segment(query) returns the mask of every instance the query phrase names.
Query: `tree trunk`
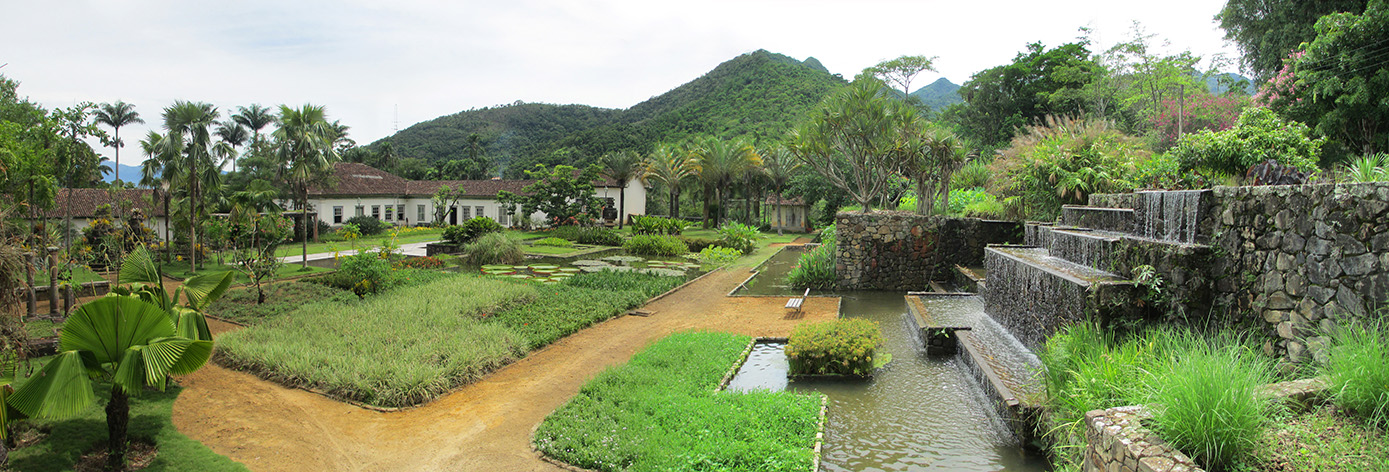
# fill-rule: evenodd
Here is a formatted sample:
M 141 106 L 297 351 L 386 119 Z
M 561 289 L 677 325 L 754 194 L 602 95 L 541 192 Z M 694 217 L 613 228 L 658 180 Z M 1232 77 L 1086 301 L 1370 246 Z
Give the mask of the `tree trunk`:
M 781 193 L 778 189 L 778 191 L 774 192 L 774 198 L 776 198 L 776 204 L 777 218 L 776 220 L 778 235 L 779 236 L 783 235 L 783 228 L 784 224 L 782 218 L 782 206 Z
M 164 239 L 165 245 L 162 254 L 166 265 L 170 260 L 170 252 L 172 248 L 171 239 L 171 227 L 172 223 L 170 210 L 171 202 L 171 194 L 167 191 L 163 191 L 165 218 Z
M 626 181 L 620 182 L 621 187 L 619 192 L 618 219 L 618 229 L 623 229 L 623 223 L 626 217 L 625 202 L 625 193 Z
M 927 191 L 927 186 L 924 179 L 918 179 L 915 186 L 917 195 L 916 208 L 917 213 L 923 215 L 929 214 L 928 209 L 934 200 L 934 195 L 930 192 Z
M 670 198 L 669 205 L 669 216 L 672 218 L 679 218 L 679 201 L 678 203 L 679 196 L 676 187 L 672 185 L 669 191 Z
M 129 408 L 127 394 L 117 385 L 112 385 L 111 398 L 106 407 L 108 434 L 108 446 L 106 470 L 111 471 L 120 471 L 124 469 L 127 446 L 127 431 L 129 416 Z
M 300 206 L 301 216 L 300 220 L 301 224 L 301 232 L 302 268 L 307 269 L 307 227 L 309 223 L 307 209 L 307 185 L 301 184 L 301 199 Z
M 196 170 L 196 159 L 190 159 L 189 200 L 189 221 L 190 219 L 189 262 L 190 274 L 196 274 L 197 229 L 196 226 L 196 211 L 193 209 L 198 197 L 198 184 Z
M 706 183 L 703 188 L 703 207 L 702 224 L 703 228 L 708 229 L 710 228 L 711 218 L 711 204 L 710 199 L 712 195 L 712 186 Z

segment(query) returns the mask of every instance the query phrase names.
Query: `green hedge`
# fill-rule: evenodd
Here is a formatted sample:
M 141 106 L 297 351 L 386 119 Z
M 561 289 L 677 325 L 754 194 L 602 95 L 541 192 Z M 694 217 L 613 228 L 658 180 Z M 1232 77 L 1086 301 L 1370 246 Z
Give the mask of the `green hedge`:
M 792 374 L 813 375 L 839 375 L 866 376 L 871 374 L 874 368 L 887 362 L 891 357 L 876 352 L 882 341 L 878 324 L 870 320 L 850 318 L 818 323 L 800 324 L 792 331 L 785 351 Z
M 631 254 L 650 256 L 669 257 L 682 255 L 690 251 L 683 241 L 675 237 L 659 235 L 635 235 L 622 246 Z

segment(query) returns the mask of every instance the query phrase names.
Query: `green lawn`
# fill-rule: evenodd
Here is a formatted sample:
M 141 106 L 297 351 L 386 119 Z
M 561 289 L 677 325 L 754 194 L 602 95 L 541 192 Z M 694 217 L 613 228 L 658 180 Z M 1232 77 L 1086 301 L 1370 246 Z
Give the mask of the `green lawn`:
M 1264 436 L 1263 447 L 1254 448 L 1254 456 L 1247 465 L 1250 470 L 1336 471 L 1389 471 L 1389 432 L 1366 425 L 1338 408 L 1327 405 L 1304 413 L 1290 414 L 1273 422 Z
M 104 277 L 85 266 L 73 265 L 72 280 L 75 283 L 84 283 L 107 280 Z M 49 285 L 48 271 L 35 271 L 35 285 L 40 286 Z M 21 281 L 24 277 L 21 273 Z
M 585 384 L 577 395 L 546 418 L 536 430 L 533 440 L 535 447 L 547 456 L 582 468 L 605 471 L 720 470 L 727 471 L 805 471 L 812 465 L 822 395 L 758 391 L 745 393 L 715 392 L 724 374 L 740 360 L 750 337 L 730 334 L 685 332 L 669 336 L 644 349 L 624 365 L 610 368 Z
M 171 386 L 163 392 L 148 389 L 130 400 L 129 434 L 131 438 L 153 438 L 159 453 L 145 471 L 246 471 L 244 466 L 216 453 L 206 446 L 179 433 L 171 422 L 172 405 L 181 392 L 181 387 Z M 7 470 L 28 471 L 67 471 L 73 469 L 80 456 L 104 443 L 107 437 L 104 408 L 110 391 L 110 384 L 96 383 L 98 402 L 76 417 L 64 420 L 25 420 L 41 429 L 48 429 L 48 435 L 36 444 L 11 451 Z M 35 372 L 51 358 L 41 358 L 34 361 Z M 21 377 L 16 386 L 23 384 L 27 380 Z
M 212 304 L 206 310 L 206 314 L 233 322 L 248 325 L 255 324 L 287 314 L 305 305 L 317 302 L 330 301 L 342 303 L 354 303 L 359 299 L 352 292 L 305 280 L 295 280 L 272 284 L 265 288 L 267 302 L 257 305 L 257 291 L 252 287 L 229 290 L 223 297 Z
M 189 264 L 185 261 L 175 261 L 162 264 L 161 270 L 164 275 L 182 279 L 195 275 L 218 274 L 230 271 L 236 273 L 234 284 L 243 284 L 250 283 L 250 279 L 233 265 L 218 265 L 215 258 L 211 258 L 203 267 L 198 269 L 196 274 L 189 273 Z M 274 279 L 279 279 L 309 274 L 327 272 L 331 269 L 310 266 L 305 269 L 298 263 L 283 264 L 277 269 Z M 227 263 L 231 262 L 228 258 Z
M 395 244 L 400 245 L 405 244 L 436 241 L 442 239 L 442 229 L 427 228 L 427 229 L 412 230 L 409 234 L 402 235 L 395 238 Z M 353 250 L 353 244 L 346 241 L 336 241 L 314 242 L 310 241 L 308 248 L 308 254 Z M 358 238 L 355 245 L 358 250 L 374 249 L 382 246 L 382 240 L 391 240 L 390 231 L 372 236 L 365 236 Z M 300 242 L 289 242 L 278 247 L 275 254 L 280 257 L 301 255 L 303 250 Z
M 554 255 L 570 254 L 581 250 L 581 248 L 573 247 L 540 246 L 531 245 L 523 246 L 524 252 L 531 254 Z

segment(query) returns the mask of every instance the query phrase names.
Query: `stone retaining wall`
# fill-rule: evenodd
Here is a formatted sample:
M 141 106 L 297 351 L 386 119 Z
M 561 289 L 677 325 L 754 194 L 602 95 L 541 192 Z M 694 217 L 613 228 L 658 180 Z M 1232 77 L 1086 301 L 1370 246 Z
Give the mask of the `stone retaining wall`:
M 921 215 L 909 212 L 879 211 L 870 213 L 842 212 L 836 215 L 837 236 L 836 269 L 841 289 L 896 290 L 922 290 L 933 280 L 953 280 L 954 266 L 982 267 L 984 248 L 989 244 L 1022 242 L 1023 231 L 1021 223 Z

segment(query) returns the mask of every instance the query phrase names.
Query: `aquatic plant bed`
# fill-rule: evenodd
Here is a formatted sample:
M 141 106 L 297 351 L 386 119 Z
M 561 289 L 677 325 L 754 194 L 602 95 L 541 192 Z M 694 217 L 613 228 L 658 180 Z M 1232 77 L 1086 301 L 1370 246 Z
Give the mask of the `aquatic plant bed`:
M 683 282 L 683 278 L 627 273 L 601 273 L 570 277 L 554 286 L 468 274 L 449 275 L 421 285 L 384 292 L 360 301 L 319 301 L 220 337 L 216 360 L 221 364 L 248 371 L 288 386 L 305 388 L 339 399 L 380 407 L 404 407 L 426 402 L 523 356 L 526 352 L 639 305 L 647 299 Z
M 319 283 L 302 280 L 296 280 L 269 285 L 264 289 L 266 297 L 265 303 L 257 304 L 257 291 L 252 287 L 230 290 L 206 309 L 206 314 L 222 320 L 244 325 L 253 324 L 289 313 L 306 304 L 314 302 L 331 301 L 343 303 L 356 302 L 358 297 L 351 292 Z
M 589 382 L 574 397 L 541 422 L 533 439 L 535 447 L 548 458 L 583 468 L 606 471 L 711 470 L 810 471 L 816 460 L 814 450 L 823 396 L 759 391 L 739 393 L 717 391 L 730 368 L 743 360 L 751 337 L 730 334 L 685 332 L 666 337 L 635 355 L 627 364 L 608 369 Z
M 63 420 L 21 420 L 12 426 L 21 447 L 10 450 L 7 470 L 32 471 L 95 470 L 78 468 L 83 455 L 103 447 L 107 436 L 104 407 L 108 400 L 111 388 L 109 383 L 102 382 L 95 385 L 97 402 L 77 416 Z M 134 440 L 149 439 L 156 445 L 158 451 L 142 471 L 246 471 L 245 467 L 179 432 L 171 422 L 172 406 L 183 389 L 171 384 L 164 392 L 147 389 L 137 396 L 130 397 L 130 412 L 129 435 Z M 36 371 L 42 368 L 50 358 L 30 359 Z M 21 377 L 15 386 L 23 385 L 29 378 Z

